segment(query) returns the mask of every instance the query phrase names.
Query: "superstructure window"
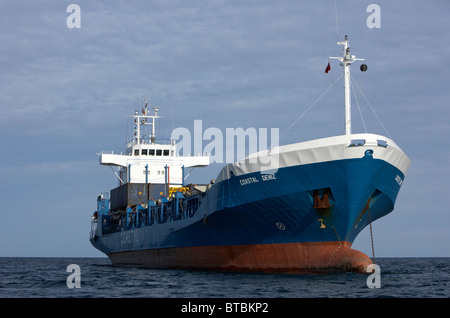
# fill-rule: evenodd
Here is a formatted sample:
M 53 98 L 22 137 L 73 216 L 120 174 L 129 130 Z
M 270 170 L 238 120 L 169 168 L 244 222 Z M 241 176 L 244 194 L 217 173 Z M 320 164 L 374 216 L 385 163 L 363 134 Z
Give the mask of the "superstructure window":
M 156 156 L 161 156 L 162 154 L 162 150 L 161 149 L 157 149 L 156 152 Z
M 366 141 L 365 139 L 353 139 L 355 140 L 351 140 L 349 144 L 349 147 L 351 147 L 364 146 Z
M 148 150 L 146 149 L 142 149 L 142 155 L 147 155 Z
M 134 151 L 134 155 L 137 156 L 139 156 L 139 149 L 135 149 Z
M 164 156 L 169 156 L 169 150 L 164 150 L 163 153 Z
M 387 141 L 383 140 L 381 140 L 377 139 L 377 144 L 378 146 L 387 148 Z
M 149 154 L 150 156 L 154 156 L 155 154 L 155 149 L 149 149 Z

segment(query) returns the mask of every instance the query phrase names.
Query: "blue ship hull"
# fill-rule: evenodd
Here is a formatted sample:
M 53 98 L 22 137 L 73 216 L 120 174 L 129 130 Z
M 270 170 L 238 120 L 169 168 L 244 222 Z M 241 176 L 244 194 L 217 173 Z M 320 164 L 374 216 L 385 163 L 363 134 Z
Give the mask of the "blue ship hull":
M 276 175 L 276 181 L 251 183 L 243 192 L 238 178 L 233 178 L 228 181 L 223 181 L 211 189 L 212 213 L 188 227 L 172 233 L 167 239 L 166 246 L 193 246 L 202 245 L 206 242 L 211 245 L 262 244 L 336 241 L 340 240 L 352 243 L 360 231 L 369 224 L 369 214 L 365 206 L 370 198 L 371 222 L 391 212 L 400 187 L 395 181 L 395 175 L 404 176 L 399 170 L 380 160 L 352 159 L 325 163 L 320 163 L 279 169 Z M 330 207 L 321 209 L 313 208 L 314 202 L 313 194 L 315 189 L 331 189 Z M 260 180 L 262 174 L 254 173 L 245 177 Z
M 367 152 L 363 153 L 361 157 L 279 167 L 273 174 L 265 174 L 260 171 L 239 174 L 231 173 L 214 184 L 203 196 L 200 204 L 192 217 L 173 216 L 169 221 L 140 226 L 101 235 L 93 235 L 91 241 L 94 246 L 109 256 L 114 264 L 138 265 L 163 268 L 172 267 L 213 269 L 302 271 L 330 269 L 363 270 L 371 263 L 367 256 L 350 248 L 358 233 L 370 223 L 392 211 L 400 188 L 405 175 L 398 167 Z

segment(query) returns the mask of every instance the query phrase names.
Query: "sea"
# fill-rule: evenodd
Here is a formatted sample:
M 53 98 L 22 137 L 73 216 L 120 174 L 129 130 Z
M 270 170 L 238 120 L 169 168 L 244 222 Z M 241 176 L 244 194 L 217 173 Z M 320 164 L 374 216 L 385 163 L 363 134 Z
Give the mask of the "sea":
M 448 300 L 450 296 L 450 257 L 434 258 L 377 258 L 375 262 L 379 268 L 374 274 L 346 273 L 290 274 L 239 273 L 186 270 L 168 270 L 113 266 L 108 258 L 54 258 L 0 257 L 0 298 L 4 299 L 107 299 L 111 300 L 126 299 L 146 299 L 145 306 L 164 299 L 163 305 L 177 312 L 200 310 L 201 304 L 214 303 L 224 312 L 229 309 L 247 312 L 251 310 L 263 310 L 262 306 L 269 306 L 266 311 L 275 307 L 270 303 L 276 301 L 277 311 L 284 307 L 282 300 L 345 299 L 443 299 Z M 203 311 L 209 307 L 201 307 Z

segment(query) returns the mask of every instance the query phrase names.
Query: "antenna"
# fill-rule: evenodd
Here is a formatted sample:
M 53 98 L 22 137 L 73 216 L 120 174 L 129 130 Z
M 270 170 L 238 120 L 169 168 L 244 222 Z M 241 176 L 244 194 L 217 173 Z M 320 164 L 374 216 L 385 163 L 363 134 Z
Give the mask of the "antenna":
M 142 109 L 142 115 L 136 110 L 134 116 L 134 125 L 135 123 L 134 131 L 135 129 L 134 136 L 134 141 L 133 139 L 134 144 L 140 144 L 146 142 L 141 137 L 141 129 L 142 129 L 141 125 L 152 125 L 152 132 L 150 138 L 150 143 L 155 144 L 156 139 L 155 130 L 156 124 L 155 119 L 159 118 L 158 113 L 159 107 L 153 107 L 154 115 L 148 115 L 148 106 L 147 97 L 145 97 L 145 103 Z M 153 120 L 150 122 L 147 120 L 151 118 Z M 145 136 L 145 130 L 144 132 L 144 138 Z
M 337 0 L 335 0 L 335 10 L 336 26 L 336 31 L 337 41 L 339 41 L 339 36 L 338 23 L 338 19 L 337 4 Z
M 145 115 L 147 115 L 147 106 L 148 108 L 147 100 L 147 96 L 145 96 L 145 102 L 143 110 L 142 108 L 142 113 Z
M 153 107 L 154 111 L 154 116 L 148 116 L 152 118 L 152 134 L 150 138 L 151 143 L 154 144 L 155 144 L 156 137 L 155 132 L 155 119 L 160 117 L 157 116 L 157 115 L 159 108 L 160 107 Z

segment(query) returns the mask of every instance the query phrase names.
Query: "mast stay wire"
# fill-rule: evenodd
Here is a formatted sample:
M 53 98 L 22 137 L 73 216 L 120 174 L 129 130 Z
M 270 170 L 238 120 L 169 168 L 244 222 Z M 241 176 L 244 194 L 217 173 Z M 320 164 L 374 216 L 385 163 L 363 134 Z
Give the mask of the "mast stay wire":
M 341 115 L 339 109 L 339 105 L 337 96 L 336 92 L 335 85 L 333 85 L 333 90 L 335 98 L 336 103 L 336 107 L 339 119 L 339 123 L 343 123 L 342 120 Z M 330 70 L 331 76 L 330 80 L 331 80 L 332 84 L 334 81 L 333 70 Z M 344 128 L 344 133 L 345 131 L 345 126 L 343 126 Z M 330 63 L 330 58 L 329 61 L 328 59 L 329 63 Z
M 361 120 L 363 124 L 365 132 L 366 133 L 368 132 L 367 129 L 362 113 L 358 99 L 354 90 L 352 88 L 351 92 L 352 91 L 355 98 L 358 109 L 360 114 Z M 351 76 L 352 81 L 354 81 L 352 77 Z
M 287 132 L 290 128 L 291 128 L 312 108 L 333 85 L 344 75 L 342 74 L 322 93 L 322 94 L 296 119 L 278 138 L 277 140 L 270 145 L 269 149 L 272 149 L 272 146 L 278 142 Z
M 356 82 L 352 77 L 351 79 L 360 92 L 360 93 L 369 106 L 372 112 L 379 122 L 386 133 L 391 140 L 392 138 L 387 130 L 378 116 L 369 102 Z
M 314 101 L 297 119 L 283 132 L 275 142 L 271 144 L 269 149 L 271 149 L 273 145 L 273 144 L 277 143 L 286 132 L 295 125 L 295 123 L 303 117 L 315 104 L 332 86 L 334 88 L 333 89 L 336 101 L 336 105 L 340 123 L 342 120 L 340 114 L 339 109 L 336 92 L 334 85 L 343 75 L 341 74 L 334 82 L 333 71 L 331 71 L 331 78 L 332 84 Z M 338 20 L 337 5 L 337 0 L 335 0 L 335 9 L 336 29 L 336 33 L 337 41 L 339 42 Z
M 339 41 L 339 36 L 338 17 L 337 4 L 337 0 L 335 0 L 334 3 L 335 13 L 336 31 L 336 37 L 338 43 Z M 339 119 L 339 122 L 342 123 L 342 120 L 341 115 L 339 109 L 339 105 L 335 87 L 333 84 L 333 90 L 336 102 L 336 107 Z M 330 80 L 333 82 L 334 82 L 333 70 L 330 70 L 331 76 Z M 330 59 L 328 59 L 329 64 L 330 63 Z

